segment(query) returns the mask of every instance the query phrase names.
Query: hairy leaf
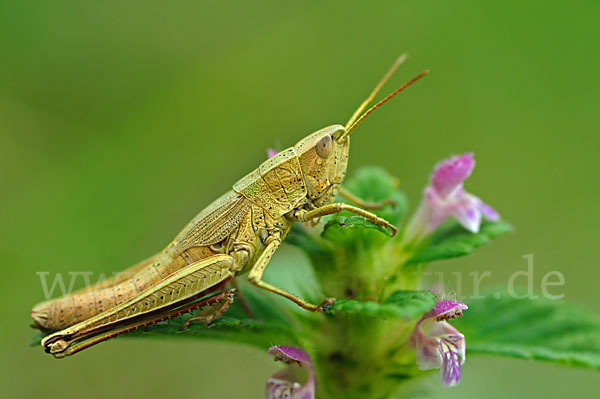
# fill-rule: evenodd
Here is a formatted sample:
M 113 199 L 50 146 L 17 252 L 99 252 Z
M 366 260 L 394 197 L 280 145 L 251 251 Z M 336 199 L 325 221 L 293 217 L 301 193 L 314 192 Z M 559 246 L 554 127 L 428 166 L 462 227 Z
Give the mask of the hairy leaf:
M 328 221 L 324 227 L 323 238 L 333 242 L 347 244 L 357 239 L 357 234 L 359 235 L 368 229 L 372 229 L 385 234 L 386 235 L 390 235 L 390 230 L 376 224 L 360 216 L 347 213 L 343 213 Z M 379 237 L 378 233 L 375 237 Z M 372 233 L 371 231 L 366 234 Z
M 435 294 L 430 291 L 404 290 L 400 290 L 391 294 L 385 302 L 388 304 L 393 304 L 401 308 L 406 318 L 414 318 L 422 316 L 425 313 L 432 309 L 435 304 Z
M 162 337 L 167 338 L 185 338 L 222 340 L 243 343 L 256 346 L 263 349 L 273 344 L 273 342 L 290 344 L 294 344 L 298 342 L 293 330 L 289 329 L 285 329 L 273 323 L 251 319 L 242 319 L 225 316 L 207 326 L 201 323 L 192 323 L 187 329 L 183 330 L 183 324 L 187 318 L 176 318 L 137 330 L 121 336 L 127 338 L 147 337 L 154 338 Z
M 492 294 L 483 299 L 473 300 L 468 303 L 469 308 L 461 319 L 455 322 L 456 327 L 466 336 L 467 350 L 471 353 L 495 354 L 525 359 L 550 361 L 564 364 L 594 368 L 600 371 L 600 316 L 576 306 L 541 297 L 536 299 L 514 299 L 504 292 L 497 291 L 494 296 L 502 296 L 496 300 Z
M 485 222 L 482 224 L 479 232 L 475 234 L 469 232 L 463 228 L 456 221 L 449 221 L 437 230 L 431 239 L 423 248 L 419 249 L 416 253 L 407 263 L 424 263 L 442 259 L 446 259 L 468 255 L 475 249 L 487 243 L 492 239 L 508 232 L 512 231 L 512 226 L 506 222 L 502 221 L 496 222 Z
M 414 319 L 419 317 L 431 309 L 435 304 L 435 298 L 434 294 L 428 291 L 397 291 L 390 296 L 384 303 L 370 302 L 363 302 L 355 300 L 338 300 L 328 312 L 335 314 L 340 313 L 353 313 L 367 316 L 380 317 L 390 317 L 408 319 Z
M 42 340 L 47 334 L 44 333 L 40 331 L 41 332 L 36 333 L 32 339 L 31 340 L 29 344 L 30 347 L 35 347 L 40 345 Z

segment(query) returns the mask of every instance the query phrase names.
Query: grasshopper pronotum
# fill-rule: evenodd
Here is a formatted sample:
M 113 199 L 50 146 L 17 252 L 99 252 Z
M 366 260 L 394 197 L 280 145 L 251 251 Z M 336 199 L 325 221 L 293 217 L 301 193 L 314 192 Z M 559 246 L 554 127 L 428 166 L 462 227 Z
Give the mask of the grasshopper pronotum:
M 404 60 L 403 55 L 395 63 L 344 126 L 332 125 L 310 134 L 295 145 L 266 160 L 256 169 L 233 185 L 233 189 L 215 201 L 194 218 L 163 251 L 114 277 L 61 298 L 39 304 L 31 312 L 35 327 L 48 332 L 57 331 L 42 339 L 43 349 L 57 357 L 67 356 L 119 334 L 209 305 L 211 314 L 189 318 L 185 324 L 196 321 L 209 323 L 224 313 L 232 302 L 235 289 L 226 289 L 227 283 L 233 283 L 236 274 L 250 268 L 248 279 L 254 285 L 287 298 L 308 311 L 321 311 L 335 300 L 328 297 L 316 306 L 261 279 L 264 271 L 294 222 L 305 222 L 317 220 L 323 216 L 343 211 L 350 211 L 396 233 L 394 226 L 363 208 L 375 208 L 379 204 L 369 204 L 345 190 L 341 185 L 346 174 L 349 149 L 349 135 L 369 114 L 429 72 L 424 71 L 363 113 L 385 83 Z M 360 207 L 333 201 L 338 193 Z

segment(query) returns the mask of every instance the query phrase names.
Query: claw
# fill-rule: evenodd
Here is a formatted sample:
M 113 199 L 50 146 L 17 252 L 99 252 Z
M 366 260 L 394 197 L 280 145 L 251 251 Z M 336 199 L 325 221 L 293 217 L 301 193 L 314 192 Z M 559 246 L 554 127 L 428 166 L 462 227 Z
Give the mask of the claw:
M 397 228 L 394 226 L 390 224 L 388 227 L 390 228 L 392 232 L 391 237 L 394 237 L 397 233 Z
M 392 208 L 396 209 L 397 205 L 397 202 L 395 200 L 391 199 L 386 199 L 382 201 L 383 204 L 387 204 L 391 206 L 392 206 Z
M 318 310 L 321 312 L 325 312 L 329 311 L 334 304 L 336 300 L 335 298 L 327 298 L 321 302 L 318 306 Z

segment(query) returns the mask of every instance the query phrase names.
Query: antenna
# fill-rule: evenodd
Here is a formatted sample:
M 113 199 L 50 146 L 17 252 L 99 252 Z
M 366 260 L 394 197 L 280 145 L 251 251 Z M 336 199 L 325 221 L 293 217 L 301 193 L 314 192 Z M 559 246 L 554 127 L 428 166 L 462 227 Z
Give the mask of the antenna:
M 402 86 L 393 92 L 370 108 L 365 112 L 348 127 L 348 123 L 346 126 L 346 131 L 343 135 L 338 138 L 338 144 L 344 141 L 348 135 L 374 111 L 393 98 L 398 94 L 415 82 L 423 77 L 429 73 L 429 70 L 425 70 L 415 77 L 410 80 Z M 362 104 L 359 109 L 364 108 Z M 353 117 L 350 121 L 355 118 Z M 369 102 L 365 101 L 367 104 Z
M 399 56 L 392 66 L 386 73 L 370 94 L 363 102 L 353 114 L 346 124 L 344 129 L 348 129 L 355 121 L 364 110 L 373 100 L 377 94 L 381 89 L 387 82 L 396 71 L 404 62 L 408 56 L 406 53 Z

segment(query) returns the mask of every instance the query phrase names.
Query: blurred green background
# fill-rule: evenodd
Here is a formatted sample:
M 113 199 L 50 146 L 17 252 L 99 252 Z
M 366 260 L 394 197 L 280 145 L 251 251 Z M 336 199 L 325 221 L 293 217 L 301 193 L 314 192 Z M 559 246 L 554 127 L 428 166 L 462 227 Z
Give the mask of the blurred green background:
M 288 147 L 311 131 L 335 123 L 344 123 L 395 58 L 404 51 L 412 56 L 387 90 L 429 67 L 432 73 L 369 119 L 354 135 L 350 173 L 362 165 L 379 164 L 400 178 L 412 204 L 416 204 L 434 163 L 453 153 L 474 151 L 479 165 L 465 187 L 497 208 L 517 231 L 470 257 L 434 266 L 434 271 L 493 271 L 483 285 L 504 284 L 512 272 L 526 269 L 525 254 L 534 253 L 536 288 L 547 271 L 558 270 L 565 274 L 566 286 L 552 289 L 569 300 L 591 306 L 598 305 L 598 193 L 600 102 L 599 3 L 590 1 L 454 1 L 198 2 L 122 1 L 88 2 L 58 1 L 0 2 L 0 240 L 2 328 L 1 380 L 3 397 L 94 397 L 261 398 L 264 382 L 277 367 L 267 354 L 238 345 L 183 341 L 116 340 L 60 362 L 27 345 L 34 333 L 28 328 L 30 306 L 44 298 L 37 271 L 61 272 L 76 271 L 114 272 L 158 251 L 200 210 L 263 160 L 267 147 Z M 600 379 L 596 372 L 509 359 L 474 357 L 468 358 L 460 387 L 443 391 L 436 371 L 422 381 L 439 398 L 561 397 L 577 392 L 580 397 L 595 397 Z M 469 294 L 466 283 L 459 294 Z

